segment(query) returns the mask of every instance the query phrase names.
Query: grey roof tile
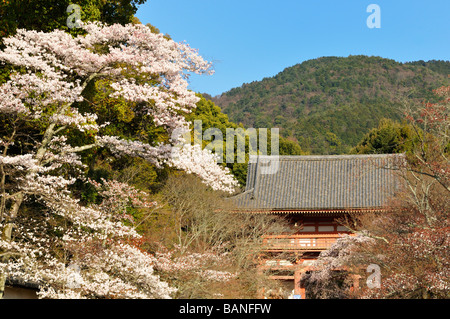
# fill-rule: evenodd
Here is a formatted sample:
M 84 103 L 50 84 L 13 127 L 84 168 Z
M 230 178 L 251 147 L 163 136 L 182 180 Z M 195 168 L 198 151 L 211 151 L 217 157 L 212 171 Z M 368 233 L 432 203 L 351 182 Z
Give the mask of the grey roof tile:
M 252 156 L 248 166 L 248 172 L 245 192 L 236 196 L 232 199 L 240 209 L 253 210 L 317 210 L 363 208 L 375 208 L 385 206 L 387 199 L 398 190 L 400 185 L 394 167 L 396 161 L 405 159 L 402 154 L 384 154 L 380 155 L 340 155 L 318 156 Z M 268 173 L 267 165 L 268 161 L 278 164 L 278 168 L 272 174 Z

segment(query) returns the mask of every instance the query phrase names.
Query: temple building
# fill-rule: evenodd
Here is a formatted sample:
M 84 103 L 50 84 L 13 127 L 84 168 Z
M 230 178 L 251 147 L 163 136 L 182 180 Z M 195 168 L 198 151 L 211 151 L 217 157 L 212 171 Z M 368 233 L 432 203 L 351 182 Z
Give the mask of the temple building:
M 261 268 L 270 268 L 273 272 L 272 279 L 281 280 L 287 291 L 292 291 L 293 298 L 308 299 L 308 293 L 300 282 L 300 278 L 322 251 L 330 247 L 340 236 L 352 233 L 338 222 L 341 218 L 354 213 L 365 213 L 382 212 L 401 186 L 396 165 L 405 157 L 400 154 L 384 154 L 382 155 L 341 155 L 319 156 L 252 156 L 249 163 L 245 191 L 232 198 L 239 212 L 253 214 L 279 214 L 287 218 L 292 229 L 288 234 L 267 234 L 264 238 L 264 256 Z

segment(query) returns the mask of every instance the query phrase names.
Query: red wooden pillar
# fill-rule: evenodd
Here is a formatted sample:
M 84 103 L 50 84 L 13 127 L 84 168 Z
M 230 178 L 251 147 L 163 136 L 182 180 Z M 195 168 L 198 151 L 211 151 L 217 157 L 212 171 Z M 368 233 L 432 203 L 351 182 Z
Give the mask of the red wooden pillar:
M 299 299 L 306 299 L 306 292 L 305 288 L 302 284 L 301 282 L 301 278 L 304 272 L 306 271 L 303 269 L 296 269 L 294 273 L 294 298 Z
M 361 278 L 361 276 L 359 275 L 353 275 L 351 276 L 353 283 L 353 284 L 350 288 L 350 293 L 357 293 L 357 292 L 359 289 L 359 282 Z

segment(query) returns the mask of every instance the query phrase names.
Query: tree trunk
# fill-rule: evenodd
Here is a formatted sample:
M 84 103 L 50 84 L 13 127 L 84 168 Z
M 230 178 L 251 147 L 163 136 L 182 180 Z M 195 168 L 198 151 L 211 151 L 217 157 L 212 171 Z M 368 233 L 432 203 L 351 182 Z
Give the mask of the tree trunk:
M 422 299 L 429 299 L 429 297 L 428 290 L 425 288 L 423 288 L 422 291 Z
M 18 193 L 12 206 L 10 210 L 9 216 L 6 217 L 6 221 L 1 235 L 4 241 L 10 242 L 12 238 L 12 233 L 14 225 L 14 222 L 18 214 L 19 209 L 23 201 L 24 197 L 23 193 Z M 3 298 L 5 287 L 7 276 L 3 271 L 0 275 L 0 299 Z M 5 254 L 1 259 L 1 263 L 7 263 L 9 258 L 9 254 Z

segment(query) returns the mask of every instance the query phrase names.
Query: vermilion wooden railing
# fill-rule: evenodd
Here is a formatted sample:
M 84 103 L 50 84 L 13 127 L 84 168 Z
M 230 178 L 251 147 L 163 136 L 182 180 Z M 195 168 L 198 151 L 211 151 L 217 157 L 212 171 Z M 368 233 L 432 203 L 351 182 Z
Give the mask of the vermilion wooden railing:
M 268 235 L 264 236 L 263 240 L 263 244 L 264 250 L 271 251 L 280 251 L 303 250 L 326 250 L 339 238 L 344 234 L 291 234 L 289 235 Z

